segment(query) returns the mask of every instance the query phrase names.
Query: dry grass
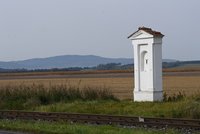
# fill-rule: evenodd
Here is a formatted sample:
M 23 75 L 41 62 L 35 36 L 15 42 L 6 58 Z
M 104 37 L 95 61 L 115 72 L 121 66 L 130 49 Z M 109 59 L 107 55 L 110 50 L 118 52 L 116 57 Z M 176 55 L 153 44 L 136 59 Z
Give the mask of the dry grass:
M 176 93 L 180 92 L 184 93 L 187 96 L 196 95 L 194 94 L 199 94 L 200 92 L 200 76 L 194 76 L 190 77 L 184 76 L 185 77 L 174 76 L 170 76 L 168 77 L 164 77 L 163 80 L 163 85 L 164 91 L 168 94 L 172 95 L 173 94 L 178 94 Z
M 23 84 L 26 85 L 39 84 L 43 84 L 48 87 L 48 86 L 55 85 L 62 85 L 64 84 L 74 86 L 80 85 L 80 88 L 87 86 L 94 87 L 106 87 L 110 89 L 114 95 L 121 99 L 131 99 L 132 97 L 132 93 L 134 86 L 134 80 L 135 79 L 127 77 L 129 78 L 63 78 L 57 79 L 59 78 L 53 79 L 27 79 L 7 80 L 0 80 L 0 87 L 10 85 L 14 86 L 15 85 L 19 85 Z M 164 76 L 163 79 L 163 84 L 164 92 L 165 92 L 170 95 L 176 94 L 180 91 L 181 92 L 187 96 L 190 96 L 200 92 L 200 76 L 189 76 L 191 77 L 183 76 Z
M 79 85 L 80 88 L 87 87 L 85 86 L 94 87 L 106 87 L 110 89 L 113 93 L 115 95 L 121 99 L 130 99 L 132 95 L 131 94 L 133 87 L 133 80 L 130 78 L 67 78 L 63 79 L 30 79 L 24 80 L 20 79 L 16 80 L 0 80 L 0 87 L 10 85 L 15 86 L 23 84 L 26 85 L 32 85 L 33 83 L 38 84 L 42 84 L 48 87 L 48 86 L 55 85 L 61 85 L 65 84 L 71 86 L 75 86 Z
M 124 115 L 145 116 L 156 117 L 185 118 L 189 118 L 200 119 L 200 107 L 199 103 L 200 87 L 200 74 L 192 73 L 187 74 L 183 76 L 176 73 L 174 76 L 164 75 L 163 80 L 163 86 L 166 93 L 173 97 L 165 97 L 167 101 L 151 103 L 147 102 L 139 103 L 134 103 L 129 99 L 132 99 L 134 84 L 134 78 L 130 75 L 125 75 L 121 73 L 116 73 L 114 74 L 109 74 L 109 78 L 107 74 L 96 75 L 98 74 L 93 74 L 94 77 L 90 78 L 85 78 L 84 79 L 85 75 L 76 75 L 76 78 L 53 78 L 39 79 L 40 77 L 36 76 L 35 79 L 26 79 L 26 77 L 21 77 L 24 79 L 18 79 L 0 80 L 0 105 L 1 109 L 11 109 L 40 111 L 53 112 L 85 113 L 103 114 Z M 114 97 L 118 97 L 120 99 L 128 99 L 130 100 L 120 101 Z M 192 97 L 184 97 L 183 93 L 187 96 L 195 95 Z M 100 88 L 102 92 L 97 92 Z M 101 97 L 98 100 L 98 96 L 103 96 Z M 180 95 L 173 95 L 178 94 Z

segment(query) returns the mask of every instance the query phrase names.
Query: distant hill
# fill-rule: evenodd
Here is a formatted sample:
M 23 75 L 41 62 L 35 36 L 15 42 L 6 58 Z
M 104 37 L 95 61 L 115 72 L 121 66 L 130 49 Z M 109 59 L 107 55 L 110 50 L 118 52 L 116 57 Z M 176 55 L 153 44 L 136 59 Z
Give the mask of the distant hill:
M 59 68 L 78 67 L 91 67 L 96 66 L 100 64 L 115 63 L 121 63 L 122 65 L 129 64 L 133 64 L 133 59 L 131 58 L 108 58 L 92 55 L 62 55 L 64 56 L 59 56 L 44 58 L 37 58 L 19 61 L 4 62 L 0 62 L 0 68 L 5 69 L 27 69 L 31 70 L 36 69 L 44 69 Z M 177 60 L 174 60 L 166 59 L 164 62 L 173 62 Z
M 100 64 L 115 63 L 127 64 L 131 64 L 133 63 L 133 59 L 129 58 L 106 58 L 98 56 L 90 55 L 83 55 L 85 56 L 79 55 L 65 55 L 63 56 L 59 56 L 44 58 L 39 58 L 31 59 L 20 61 L 2 62 L 0 62 L 0 68 L 7 69 L 23 69 L 21 68 L 28 69 L 42 69 L 59 68 L 78 67 L 89 67 L 96 66 Z

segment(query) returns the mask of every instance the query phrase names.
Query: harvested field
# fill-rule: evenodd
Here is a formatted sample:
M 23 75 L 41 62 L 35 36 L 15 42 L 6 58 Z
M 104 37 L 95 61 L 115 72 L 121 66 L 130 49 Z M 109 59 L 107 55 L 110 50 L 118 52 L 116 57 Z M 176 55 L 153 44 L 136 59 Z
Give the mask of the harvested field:
M 40 84 L 44 84 L 45 86 L 58 85 L 65 84 L 75 86 L 86 87 L 84 86 L 97 87 L 106 87 L 110 89 L 113 93 L 115 95 L 119 98 L 122 99 L 131 99 L 132 97 L 132 93 L 134 86 L 134 84 L 133 73 L 128 72 L 126 73 L 108 73 L 86 74 L 79 74 L 57 75 L 59 74 L 53 75 L 40 75 L 21 76 L 15 75 L 0 76 L 0 86 L 15 85 L 26 84 L 24 85 Z M 166 72 L 168 73 L 164 73 L 163 81 L 163 85 L 164 91 L 165 92 L 169 95 L 178 94 L 176 93 L 181 92 L 188 96 L 200 93 L 200 72 Z
M 47 73 L 48 72 L 40 73 L 34 73 L 36 72 L 30 73 L 0 73 L 0 80 L 4 80 L 21 79 L 49 79 L 66 78 L 117 78 L 123 78 L 130 77 L 132 78 L 134 74 L 133 73 L 132 71 L 123 71 L 119 72 L 111 71 L 106 71 L 98 72 L 98 70 L 95 74 L 95 71 L 91 71 L 93 72 L 73 72 L 63 73 L 59 72 Z M 200 71 L 184 72 L 175 72 L 171 71 L 173 72 L 164 72 L 163 75 L 166 76 L 200 76 Z

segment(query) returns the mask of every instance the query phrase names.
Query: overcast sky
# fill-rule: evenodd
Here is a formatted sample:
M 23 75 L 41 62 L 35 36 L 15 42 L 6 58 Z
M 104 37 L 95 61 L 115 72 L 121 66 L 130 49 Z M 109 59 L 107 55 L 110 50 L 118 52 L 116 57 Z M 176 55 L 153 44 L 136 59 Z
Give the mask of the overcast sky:
M 91 55 L 97 55 L 107 57 L 133 57 L 133 49 L 130 40 L 126 39 L 129 35 L 137 30 L 139 26 L 146 26 L 161 32 L 165 35 L 163 43 L 163 58 L 183 60 L 200 60 L 200 0 L 117 0 L 0 0 L 0 61 L 22 60 L 31 58 L 46 57 L 60 55 Z

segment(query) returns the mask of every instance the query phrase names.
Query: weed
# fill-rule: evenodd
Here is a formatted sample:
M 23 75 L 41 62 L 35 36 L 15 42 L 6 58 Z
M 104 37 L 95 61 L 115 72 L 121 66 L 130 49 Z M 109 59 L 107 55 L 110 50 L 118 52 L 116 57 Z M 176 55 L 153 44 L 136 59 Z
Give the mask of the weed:
M 0 95 L 1 104 L 0 102 L 0 108 L 13 109 L 24 109 L 40 105 L 46 105 L 55 103 L 60 102 L 66 102 L 78 100 L 86 101 L 89 100 L 117 100 L 116 98 L 107 88 L 103 87 L 104 88 L 98 87 L 85 87 L 81 90 L 79 87 L 63 85 L 53 85 L 46 87 L 42 84 L 25 85 L 21 84 L 22 85 L 14 86 L 10 86 L 0 87 L 1 94 Z
M 165 91 L 164 95 L 163 93 L 163 101 L 166 102 L 173 102 L 182 100 L 187 97 L 186 96 L 184 93 L 183 93 L 179 91 L 179 93 L 177 94 L 173 94 L 173 96 L 168 96 Z

